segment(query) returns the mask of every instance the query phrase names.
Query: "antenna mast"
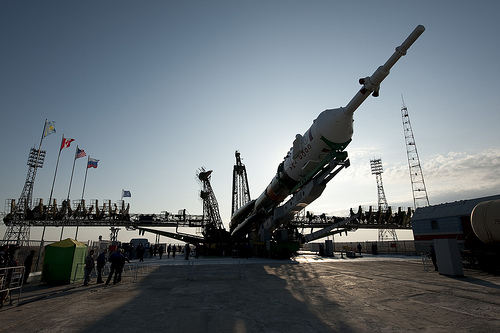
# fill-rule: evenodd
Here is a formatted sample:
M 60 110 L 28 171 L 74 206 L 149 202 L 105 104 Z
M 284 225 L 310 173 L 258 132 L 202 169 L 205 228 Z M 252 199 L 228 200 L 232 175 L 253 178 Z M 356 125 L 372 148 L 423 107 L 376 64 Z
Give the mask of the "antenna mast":
M 401 110 L 407 154 L 413 198 L 414 204 L 414 208 L 429 206 L 429 201 L 426 189 L 422 170 L 413 133 L 407 108 L 402 97 L 402 102 L 403 104 Z

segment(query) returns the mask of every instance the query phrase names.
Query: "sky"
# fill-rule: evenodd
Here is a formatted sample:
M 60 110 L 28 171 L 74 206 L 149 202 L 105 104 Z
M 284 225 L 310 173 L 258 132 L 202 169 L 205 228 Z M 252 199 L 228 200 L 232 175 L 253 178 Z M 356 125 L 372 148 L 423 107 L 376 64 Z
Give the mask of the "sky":
M 303 134 L 322 110 L 345 106 L 360 88 L 358 78 L 369 76 L 385 62 L 419 23 L 427 29 L 394 67 L 380 88 L 380 98 L 369 97 L 354 114 L 354 137 L 346 150 L 352 163 L 329 183 L 323 195 L 306 209 L 317 214 L 346 215 L 350 207 L 377 205 L 377 183 L 370 170 L 370 159 L 382 158 L 384 190 L 389 206 L 411 207 L 413 202 L 401 116 L 402 98 L 408 109 L 430 203 L 434 204 L 499 194 L 500 145 L 500 114 L 495 91 L 500 76 L 499 1 L 294 1 L 191 1 L 0 1 L 0 100 L 1 110 L 0 153 L 2 157 L 0 180 L 0 206 L 8 199 L 19 199 L 28 169 L 26 164 L 30 148 L 38 148 L 45 120 L 55 121 L 56 133 L 43 138 L 46 161 L 36 175 L 33 198 L 49 199 L 62 136 L 75 139 L 70 148 L 61 151 L 53 197 L 60 202 L 67 197 L 76 145 L 99 161 L 98 168 L 88 170 L 84 197 L 88 203 L 91 199 L 119 201 L 123 189 L 131 191 L 130 212 L 150 214 L 185 209 L 191 214 L 203 214 L 196 172 L 201 166 L 213 171 L 211 181 L 226 228 L 230 222 L 232 177 L 236 149 L 247 169 L 251 198 L 257 198 L 271 180 L 297 134 Z M 86 168 L 86 157 L 76 160 L 70 198 L 81 199 Z M 108 228 L 79 230 L 79 239 L 109 238 Z M 48 230 L 46 239 L 59 240 L 60 228 Z M 121 230 L 118 239 L 136 238 L 138 233 Z M 32 239 L 40 239 L 40 228 L 31 228 Z M 357 230 L 356 239 L 377 237 Z M 64 230 L 64 238 L 73 237 L 74 227 Z M 5 234 L 5 225 L 0 224 L 0 234 Z M 351 239 L 343 235 L 338 241 Z

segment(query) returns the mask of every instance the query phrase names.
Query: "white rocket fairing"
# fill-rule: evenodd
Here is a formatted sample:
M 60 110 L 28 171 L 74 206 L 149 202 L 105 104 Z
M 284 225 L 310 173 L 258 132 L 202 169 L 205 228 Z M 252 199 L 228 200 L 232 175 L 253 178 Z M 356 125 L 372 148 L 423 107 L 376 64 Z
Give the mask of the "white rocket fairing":
M 283 161 L 278 167 L 277 173 L 265 190 L 257 199 L 250 202 L 235 212 L 231 220 L 230 228 L 233 235 L 241 231 L 257 219 L 267 216 L 272 209 L 278 205 L 289 195 L 300 188 L 314 177 L 315 173 L 330 161 L 332 152 L 342 152 L 350 142 L 353 134 L 353 113 L 369 95 L 378 96 L 380 84 L 389 73 L 392 67 L 423 32 L 425 28 L 420 24 L 397 49 L 384 65 L 379 67 L 371 76 L 358 80 L 363 86 L 353 98 L 346 107 L 325 110 L 314 120 L 312 125 L 303 135 L 297 134 L 292 147 Z

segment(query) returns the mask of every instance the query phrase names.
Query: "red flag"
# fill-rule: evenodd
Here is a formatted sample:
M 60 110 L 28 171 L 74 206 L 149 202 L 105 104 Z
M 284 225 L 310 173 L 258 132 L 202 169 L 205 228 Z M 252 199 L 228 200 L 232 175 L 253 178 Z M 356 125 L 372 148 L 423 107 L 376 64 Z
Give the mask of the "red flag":
M 60 150 L 62 150 L 62 149 L 70 147 L 71 142 L 72 142 L 75 140 L 71 138 L 65 139 L 67 138 L 63 138 Z

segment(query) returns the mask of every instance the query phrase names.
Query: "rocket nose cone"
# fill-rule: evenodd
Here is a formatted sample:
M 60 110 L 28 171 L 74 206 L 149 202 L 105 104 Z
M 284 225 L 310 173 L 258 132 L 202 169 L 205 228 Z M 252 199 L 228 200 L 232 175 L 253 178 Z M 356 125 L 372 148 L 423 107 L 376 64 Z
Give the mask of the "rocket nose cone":
M 320 134 L 326 139 L 331 142 L 336 143 L 344 143 L 348 141 L 352 138 L 353 132 L 353 113 L 344 113 L 343 107 L 337 109 L 332 109 L 323 111 L 318 117 L 315 123 Z

